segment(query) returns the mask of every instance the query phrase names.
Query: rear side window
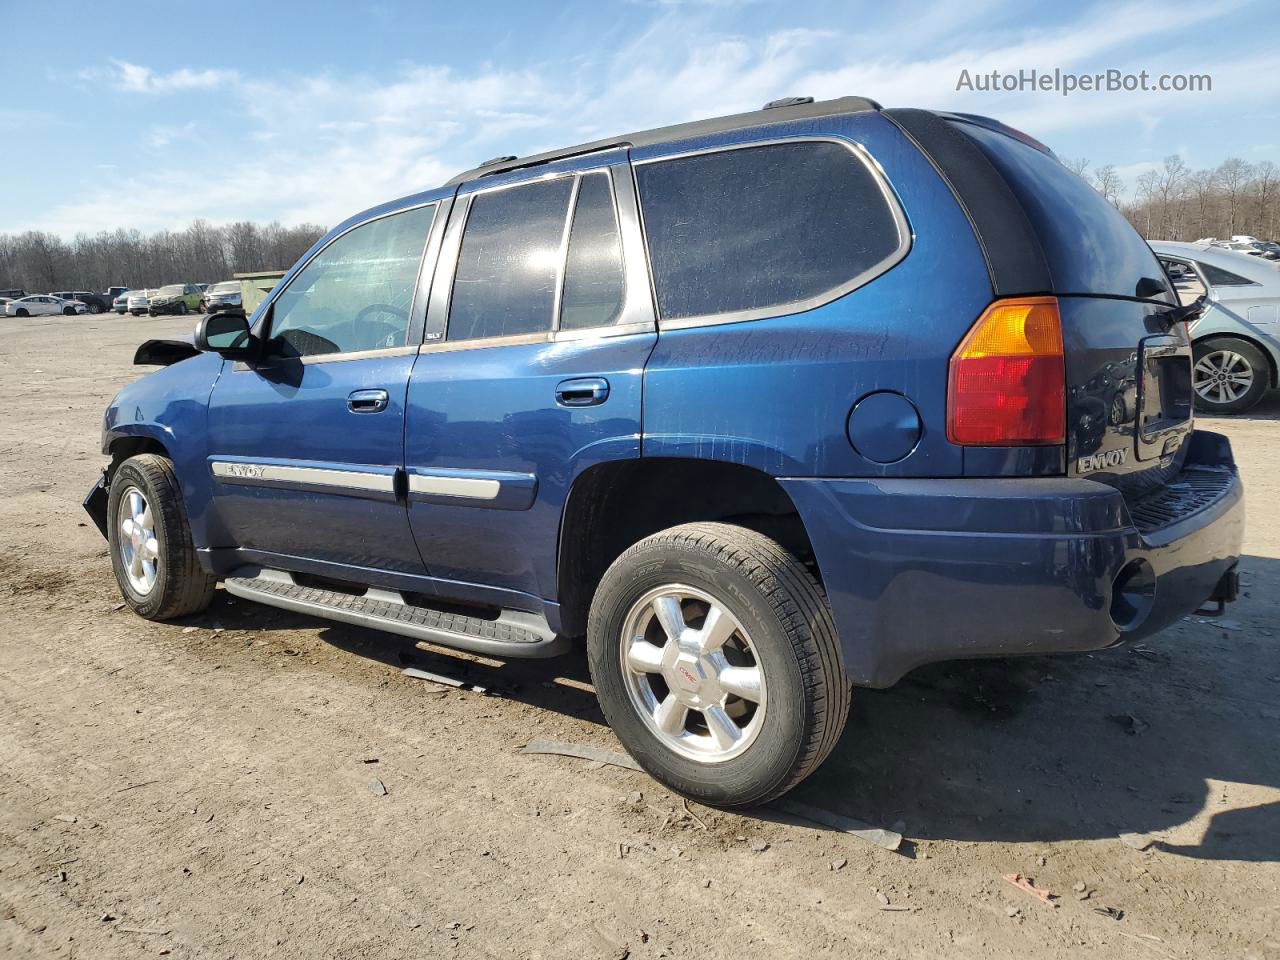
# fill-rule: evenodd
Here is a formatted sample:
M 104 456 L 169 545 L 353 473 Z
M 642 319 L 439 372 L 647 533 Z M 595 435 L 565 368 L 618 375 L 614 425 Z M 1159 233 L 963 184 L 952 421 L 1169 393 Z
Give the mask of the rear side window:
M 448 339 L 453 341 L 546 332 L 552 329 L 562 244 L 573 180 L 570 176 L 477 194 L 472 201 L 463 236 L 449 310 Z
M 1053 294 L 1085 293 L 1136 297 L 1141 278 L 1163 279 L 1163 272 L 1146 242 L 1119 212 L 1093 188 L 1052 157 L 1023 142 L 975 124 L 954 121 L 954 126 L 974 141 L 1009 185 L 1041 242 L 1053 282 Z
M 637 165 L 636 174 L 660 315 L 665 320 L 744 312 L 750 317 L 808 309 L 853 287 L 891 264 L 903 244 L 895 211 L 876 176 L 858 156 L 844 145 L 825 141 L 799 141 L 697 154 Z

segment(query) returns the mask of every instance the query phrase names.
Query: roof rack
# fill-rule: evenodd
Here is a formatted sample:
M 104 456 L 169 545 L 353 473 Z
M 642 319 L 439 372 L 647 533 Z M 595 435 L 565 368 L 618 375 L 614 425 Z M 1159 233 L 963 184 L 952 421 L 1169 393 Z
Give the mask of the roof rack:
M 881 111 L 881 104 L 868 98 L 850 96 L 818 102 L 809 97 L 792 97 L 770 102 L 762 110 L 678 124 L 591 142 L 521 158 L 496 158 L 451 178 L 446 185 L 453 186 L 481 176 L 487 176 L 613 148 L 639 147 L 742 129 L 760 125 L 851 113 Z

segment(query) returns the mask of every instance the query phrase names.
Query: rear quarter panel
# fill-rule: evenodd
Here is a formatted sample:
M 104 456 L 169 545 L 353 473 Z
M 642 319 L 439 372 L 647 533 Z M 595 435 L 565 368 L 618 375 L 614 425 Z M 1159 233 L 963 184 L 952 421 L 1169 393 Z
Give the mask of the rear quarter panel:
M 946 442 L 945 427 L 947 364 L 953 348 L 993 296 L 987 270 L 968 219 L 930 164 L 893 124 L 874 113 L 799 122 L 770 130 L 769 138 L 836 135 L 860 143 L 879 164 L 903 207 L 911 233 L 911 248 L 903 260 L 869 283 L 832 302 L 803 313 L 751 321 L 662 331 L 646 371 L 643 455 L 721 460 L 750 466 L 776 476 L 958 476 L 964 468 L 960 449 Z M 914 452 L 894 464 L 879 464 L 861 457 L 846 437 L 846 422 L 853 404 L 867 393 L 896 390 L 911 399 L 920 412 L 924 430 Z M 747 132 L 637 151 L 635 160 L 753 139 Z

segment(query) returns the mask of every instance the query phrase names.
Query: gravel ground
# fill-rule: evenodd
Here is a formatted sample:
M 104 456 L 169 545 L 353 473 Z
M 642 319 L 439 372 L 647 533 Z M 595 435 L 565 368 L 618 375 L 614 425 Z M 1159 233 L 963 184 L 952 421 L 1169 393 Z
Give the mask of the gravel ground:
M 506 663 L 417 647 L 405 640 L 235 601 L 221 592 L 208 613 L 175 624 L 148 624 L 122 609 L 103 542 L 78 505 L 103 463 L 97 448 L 101 408 L 139 370 L 128 365 L 141 338 L 190 330 L 191 320 L 106 317 L 4 321 L 0 333 L 0 773 L 0 955 L 28 957 L 568 958 L 945 957 L 1280 957 L 1280 647 L 1276 638 L 1280 574 L 1280 393 L 1248 417 L 1201 423 L 1230 434 L 1250 493 L 1243 597 L 1220 622 L 1186 621 L 1139 646 L 1086 656 L 946 664 L 918 670 L 891 691 L 857 691 L 846 735 L 827 764 L 791 796 L 807 804 L 901 830 L 908 839 L 898 853 L 764 809 L 743 817 L 683 803 L 640 773 L 560 757 L 521 755 L 517 749 L 537 736 L 619 749 L 595 705 L 582 657 Z M 406 662 L 485 685 L 494 696 L 437 687 L 399 674 Z M 1048 905 L 1001 879 L 1017 872 L 1058 896 Z

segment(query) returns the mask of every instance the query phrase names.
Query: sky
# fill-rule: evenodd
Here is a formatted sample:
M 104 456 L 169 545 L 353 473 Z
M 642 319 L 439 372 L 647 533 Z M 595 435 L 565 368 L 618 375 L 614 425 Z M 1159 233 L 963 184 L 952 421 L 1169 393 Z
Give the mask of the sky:
M 0 131 L 0 233 L 42 228 L 64 236 L 121 228 L 181 229 L 193 220 L 334 224 L 365 207 L 434 186 L 494 155 L 520 155 L 655 126 L 752 109 L 778 97 L 864 95 L 885 104 L 985 113 L 1031 134 L 1063 156 L 1116 166 L 1129 188 L 1137 176 L 1175 152 L 1193 167 L 1213 166 L 1229 156 L 1280 162 L 1280 10 L 1274 0 L 1048 3 L 1007 0 L 938 0 L 865 3 L 746 0 L 595 0 L 591 2 L 329 2 L 325 0 L 79 2 L 0 0 Z M 1199 92 L 1078 92 L 957 90 L 963 76 L 1054 69 L 1076 73 L 1105 71 L 1209 74 L 1213 89 Z

